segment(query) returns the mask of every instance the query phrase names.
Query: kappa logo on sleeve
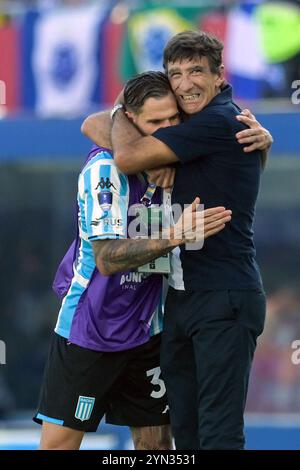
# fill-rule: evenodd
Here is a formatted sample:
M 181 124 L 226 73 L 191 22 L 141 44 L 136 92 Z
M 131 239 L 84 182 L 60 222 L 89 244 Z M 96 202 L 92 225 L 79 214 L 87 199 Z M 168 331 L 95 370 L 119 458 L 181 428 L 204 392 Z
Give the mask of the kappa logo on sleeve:
M 116 188 L 113 183 L 112 183 L 108 177 L 107 176 L 105 180 L 104 177 L 101 177 L 100 180 L 95 189 L 96 191 L 99 187 L 102 190 L 106 189 L 110 189 L 112 186 L 116 191 Z

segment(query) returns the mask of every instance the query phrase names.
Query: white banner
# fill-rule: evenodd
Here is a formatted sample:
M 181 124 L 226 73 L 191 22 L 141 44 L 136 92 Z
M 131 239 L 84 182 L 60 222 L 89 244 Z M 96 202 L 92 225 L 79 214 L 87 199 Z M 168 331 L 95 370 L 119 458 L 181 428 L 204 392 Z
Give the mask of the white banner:
M 92 95 L 95 89 L 98 74 L 99 60 L 98 54 L 99 26 L 107 11 L 107 4 L 104 0 L 100 6 L 93 5 L 84 7 L 55 9 L 42 14 L 36 24 L 32 57 L 32 64 L 36 87 L 36 112 L 45 117 L 76 115 L 85 111 L 91 103 Z
M 266 73 L 266 65 L 261 48 L 258 30 L 258 26 L 253 15 L 238 9 L 233 9 L 228 16 L 227 30 L 226 47 L 226 64 L 227 68 L 230 73 L 246 77 L 252 79 L 259 79 L 264 77 Z

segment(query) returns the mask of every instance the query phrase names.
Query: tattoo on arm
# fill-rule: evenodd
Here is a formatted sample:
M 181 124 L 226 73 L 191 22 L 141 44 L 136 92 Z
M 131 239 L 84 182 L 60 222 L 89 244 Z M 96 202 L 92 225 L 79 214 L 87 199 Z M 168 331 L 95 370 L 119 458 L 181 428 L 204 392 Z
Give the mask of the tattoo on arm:
M 179 240 L 157 239 L 125 239 L 123 240 L 98 240 L 93 242 L 93 247 L 96 264 L 101 273 L 105 275 L 110 275 L 118 272 L 122 272 L 130 269 L 134 269 L 159 257 L 168 253 L 181 243 Z

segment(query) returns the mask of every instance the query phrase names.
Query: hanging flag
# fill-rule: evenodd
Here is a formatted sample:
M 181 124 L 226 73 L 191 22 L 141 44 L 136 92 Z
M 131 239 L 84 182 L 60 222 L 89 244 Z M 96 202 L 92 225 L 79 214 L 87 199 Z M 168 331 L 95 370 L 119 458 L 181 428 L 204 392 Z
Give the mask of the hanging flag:
M 224 13 L 218 12 L 213 12 L 202 16 L 199 23 L 199 29 L 214 35 L 223 42 L 226 48 L 226 39 L 227 31 L 227 17 Z
M 212 12 L 205 15 L 200 18 L 199 27 L 200 30 L 204 31 L 213 35 L 223 42 L 224 46 L 223 57 L 223 62 L 225 66 L 225 73 L 227 79 L 227 56 L 226 58 L 227 50 L 227 42 L 226 44 L 227 36 L 227 15 L 224 13 L 218 12 Z
M 175 10 L 165 8 L 148 10 L 132 15 L 128 22 L 128 28 L 129 40 L 133 54 L 136 68 L 138 73 L 148 70 L 162 70 L 162 59 L 164 47 L 169 39 L 177 33 L 187 29 L 192 29 L 193 25 L 183 17 Z
M 300 0 L 298 3 L 289 1 L 290 2 L 271 2 L 259 5 L 256 12 L 262 46 L 265 56 L 270 63 L 278 63 L 286 61 L 300 53 Z
M 234 88 L 236 98 L 255 99 L 262 97 L 264 79 L 266 75 L 266 63 L 262 51 L 258 31 L 258 26 L 254 16 L 255 9 L 255 5 L 251 9 L 247 4 L 247 8 L 242 6 L 232 9 L 229 13 L 227 23 L 226 52 L 226 60 L 227 70 L 229 74 L 229 80 L 232 84 Z
M 20 105 L 19 80 L 19 59 L 20 55 L 19 40 L 19 32 L 16 26 L 12 25 L 5 25 L 0 28 L 0 89 L 0 118 L 2 113 L 4 114 L 7 112 L 16 111 Z
M 99 106 L 101 91 L 99 52 L 101 29 L 108 12 L 108 3 L 104 0 L 101 4 L 71 8 L 63 8 L 46 11 L 41 14 L 29 26 L 33 31 L 26 35 L 32 38 L 27 43 L 27 54 L 31 59 L 27 66 L 27 73 L 32 79 L 31 102 L 34 102 L 34 108 L 38 114 L 45 117 L 78 115 L 87 111 L 94 104 Z
M 113 104 L 124 84 L 121 78 L 119 65 L 121 52 L 121 46 L 124 35 L 124 23 L 115 23 L 110 20 L 105 23 L 103 30 L 103 40 L 101 43 L 101 54 L 104 73 L 103 73 L 101 78 L 103 86 L 103 93 L 101 101 L 105 106 L 109 106 Z

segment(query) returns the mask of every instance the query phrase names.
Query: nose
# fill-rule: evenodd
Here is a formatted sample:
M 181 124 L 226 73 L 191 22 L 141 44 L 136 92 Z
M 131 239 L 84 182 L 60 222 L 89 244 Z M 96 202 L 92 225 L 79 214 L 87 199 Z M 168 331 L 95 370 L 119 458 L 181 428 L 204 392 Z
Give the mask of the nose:
M 190 76 L 188 75 L 182 75 L 182 77 L 179 86 L 182 91 L 186 92 L 190 91 L 193 87 L 193 82 Z

